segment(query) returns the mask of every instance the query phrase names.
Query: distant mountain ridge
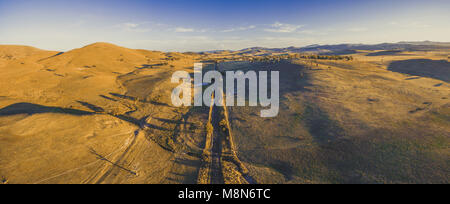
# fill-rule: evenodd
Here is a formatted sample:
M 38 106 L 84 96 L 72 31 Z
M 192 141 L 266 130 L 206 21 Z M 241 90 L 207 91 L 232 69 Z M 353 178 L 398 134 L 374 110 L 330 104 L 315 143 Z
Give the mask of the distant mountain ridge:
M 198 52 L 182 52 L 186 54 L 222 54 L 227 53 L 244 55 L 245 54 L 259 54 L 282 53 L 305 53 L 328 54 L 335 54 L 335 55 L 356 53 L 357 50 L 374 51 L 378 50 L 395 51 L 430 51 L 442 49 L 450 50 L 450 42 L 417 41 L 403 41 L 396 43 L 366 44 L 353 44 L 349 43 L 345 44 L 338 44 L 326 45 L 314 44 L 302 47 L 298 47 L 292 46 L 284 48 L 251 47 L 239 50 L 213 50 Z M 119 46 L 109 43 L 103 43 L 95 43 L 65 52 L 59 52 L 61 54 L 70 53 L 81 49 L 88 50 L 102 48 L 101 51 L 114 50 L 133 50 L 139 52 L 150 52 L 154 54 L 163 54 L 164 52 L 141 49 L 131 49 Z M 2 54 L 5 56 L 14 52 L 10 51 L 15 49 L 14 53 L 19 55 L 38 51 L 45 52 L 53 52 L 58 53 L 58 52 L 43 50 L 29 46 L 13 45 L 4 45 L 0 44 L 0 58 Z
M 349 53 L 353 50 L 367 50 L 371 51 L 378 50 L 393 50 L 416 51 L 425 51 L 441 49 L 450 49 L 450 42 L 443 42 L 421 41 L 416 42 L 409 42 L 387 43 L 375 44 L 371 45 L 367 44 L 347 44 L 325 45 L 320 45 L 316 44 L 303 47 L 272 48 L 256 47 L 248 48 L 237 51 L 242 54 L 249 54 L 261 52 L 280 52 L 303 53 L 338 53 L 336 54 L 345 53 Z

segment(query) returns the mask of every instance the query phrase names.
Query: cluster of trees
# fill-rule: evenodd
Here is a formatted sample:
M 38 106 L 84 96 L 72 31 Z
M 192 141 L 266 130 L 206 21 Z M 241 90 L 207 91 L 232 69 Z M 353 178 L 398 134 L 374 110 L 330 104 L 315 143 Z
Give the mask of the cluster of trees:
M 208 62 L 207 61 L 219 63 L 225 61 L 233 60 L 236 61 L 247 61 L 253 63 L 257 62 L 274 63 L 279 63 L 285 60 L 305 59 L 316 60 L 342 60 L 351 61 L 355 59 L 351 56 L 327 55 L 311 55 L 291 54 L 283 54 L 285 55 L 269 56 L 252 56 L 254 57 L 247 56 L 235 58 L 230 58 L 212 59 L 208 59 L 204 60 L 204 62 Z
M 164 59 L 164 60 L 171 61 L 177 61 L 181 59 L 177 57 L 168 56 L 170 57 Z
M 304 59 L 314 59 L 331 60 L 343 60 L 352 61 L 353 59 L 353 57 L 351 56 L 343 56 L 331 55 L 333 56 L 325 55 L 302 55 L 304 56 L 299 56 L 299 58 Z
M 262 62 L 277 63 L 281 62 L 283 60 L 287 60 L 291 59 L 290 56 L 285 55 L 279 56 L 266 56 L 250 58 L 244 59 L 245 61 L 249 61 L 253 63 L 254 62 Z
M 352 56 L 348 56 L 328 55 L 305 55 L 295 54 L 291 54 L 289 55 L 269 56 L 264 56 L 248 58 L 245 58 L 244 61 L 257 62 L 269 62 L 278 63 L 282 61 L 283 60 L 304 59 L 321 60 L 341 60 L 352 61 L 354 58 Z
M 154 66 L 165 66 L 169 65 L 169 62 L 166 61 L 156 64 L 143 66 L 146 68 L 152 68 Z

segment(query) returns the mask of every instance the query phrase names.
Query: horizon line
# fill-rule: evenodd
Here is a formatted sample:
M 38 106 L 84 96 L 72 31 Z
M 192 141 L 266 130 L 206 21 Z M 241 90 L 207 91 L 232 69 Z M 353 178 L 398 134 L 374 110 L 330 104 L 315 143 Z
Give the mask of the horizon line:
M 144 50 L 151 51 L 168 53 L 172 52 L 185 53 L 193 52 L 194 53 L 210 52 L 219 51 L 239 51 L 247 49 L 255 48 L 272 49 L 279 49 L 292 48 L 290 47 L 297 48 L 315 47 L 326 46 L 349 45 L 365 45 L 372 46 L 370 45 L 393 44 L 400 44 L 423 43 L 438 43 L 443 44 L 450 43 L 450 41 L 442 41 L 420 40 L 415 41 L 403 41 L 391 42 L 369 43 L 354 43 L 350 42 L 334 43 L 323 44 L 317 43 L 312 44 L 303 46 L 296 46 L 294 45 L 282 47 L 276 47 L 256 46 L 246 47 L 239 49 L 217 49 L 198 51 L 168 51 L 158 50 L 146 48 L 138 48 L 126 47 L 119 44 L 108 42 L 103 42 L 101 41 L 87 44 L 83 46 L 79 47 L 72 48 L 65 51 L 59 50 L 54 50 L 42 48 L 38 46 L 29 45 L 21 44 L 0 44 L 0 46 L 17 46 L 30 47 L 41 50 L 46 51 L 64 52 L 68 52 L 77 49 L 79 49 L 93 45 L 103 43 L 134 50 Z

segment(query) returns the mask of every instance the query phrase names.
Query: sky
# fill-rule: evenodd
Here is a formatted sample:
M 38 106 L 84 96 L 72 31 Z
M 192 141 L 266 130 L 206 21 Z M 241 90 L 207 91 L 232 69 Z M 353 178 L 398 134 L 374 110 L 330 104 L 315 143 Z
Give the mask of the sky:
M 422 41 L 426 40 L 446 42 L 450 42 L 450 0 L 332 0 L 280 0 L 276 1 L 260 0 L 135 0 L 79 0 L 75 1 L 49 0 L 0 0 L 0 44 L 28 45 L 49 50 L 66 51 L 97 42 L 107 42 L 130 48 L 166 51 L 181 51 L 236 50 L 251 47 L 296 47 L 319 44 L 361 43 L 370 44 L 405 41 Z

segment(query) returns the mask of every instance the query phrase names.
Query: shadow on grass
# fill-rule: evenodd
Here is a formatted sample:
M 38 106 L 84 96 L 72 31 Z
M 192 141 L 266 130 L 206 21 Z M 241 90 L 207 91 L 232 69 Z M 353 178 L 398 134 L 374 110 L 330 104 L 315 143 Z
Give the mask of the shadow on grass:
M 400 50 L 388 50 L 386 51 L 381 51 L 367 54 L 366 56 L 383 56 L 398 55 L 407 55 L 405 54 L 400 54 L 404 51 Z
M 64 52 L 60 52 L 52 56 L 38 60 L 38 62 L 40 62 L 54 57 L 64 54 Z
M 123 94 L 112 93 L 108 93 L 111 95 L 122 99 L 133 100 L 133 101 L 137 99 L 136 98 L 131 96 L 121 95 Z
M 0 116 L 5 116 L 21 114 L 27 114 L 29 115 L 47 113 L 58 113 L 62 114 L 79 115 L 79 116 L 84 115 L 92 115 L 96 113 L 91 112 L 73 109 L 68 108 L 54 107 L 40 105 L 36 104 L 28 103 L 17 103 L 8 106 L 4 108 L 0 109 Z
M 405 74 L 423 77 L 433 78 L 447 82 L 450 82 L 450 63 L 446 60 L 441 60 L 419 59 L 410 59 L 412 60 L 395 61 L 390 64 L 388 70 Z
M 172 107 L 167 104 L 155 101 L 142 100 L 136 97 L 130 96 L 114 93 L 108 93 L 112 96 L 122 99 L 134 101 L 138 101 L 142 103 L 146 103 L 154 105 L 161 106 Z M 117 102 L 118 100 L 112 98 L 107 96 L 101 95 L 99 96 L 106 99 Z
M 105 99 L 110 100 L 114 102 L 117 102 L 118 100 L 112 98 L 104 95 L 98 95 L 101 97 Z
M 85 107 L 93 111 L 98 113 L 102 113 L 106 111 L 102 108 L 98 106 L 85 102 L 81 101 L 76 101 Z
M 95 155 L 97 158 L 97 159 L 108 162 L 109 163 L 116 167 L 118 167 L 118 168 L 123 170 L 133 175 L 137 175 L 137 173 L 120 165 L 109 160 L 100 154 L 96 152 L 93 148 L 89 148 L 91 154 Z

